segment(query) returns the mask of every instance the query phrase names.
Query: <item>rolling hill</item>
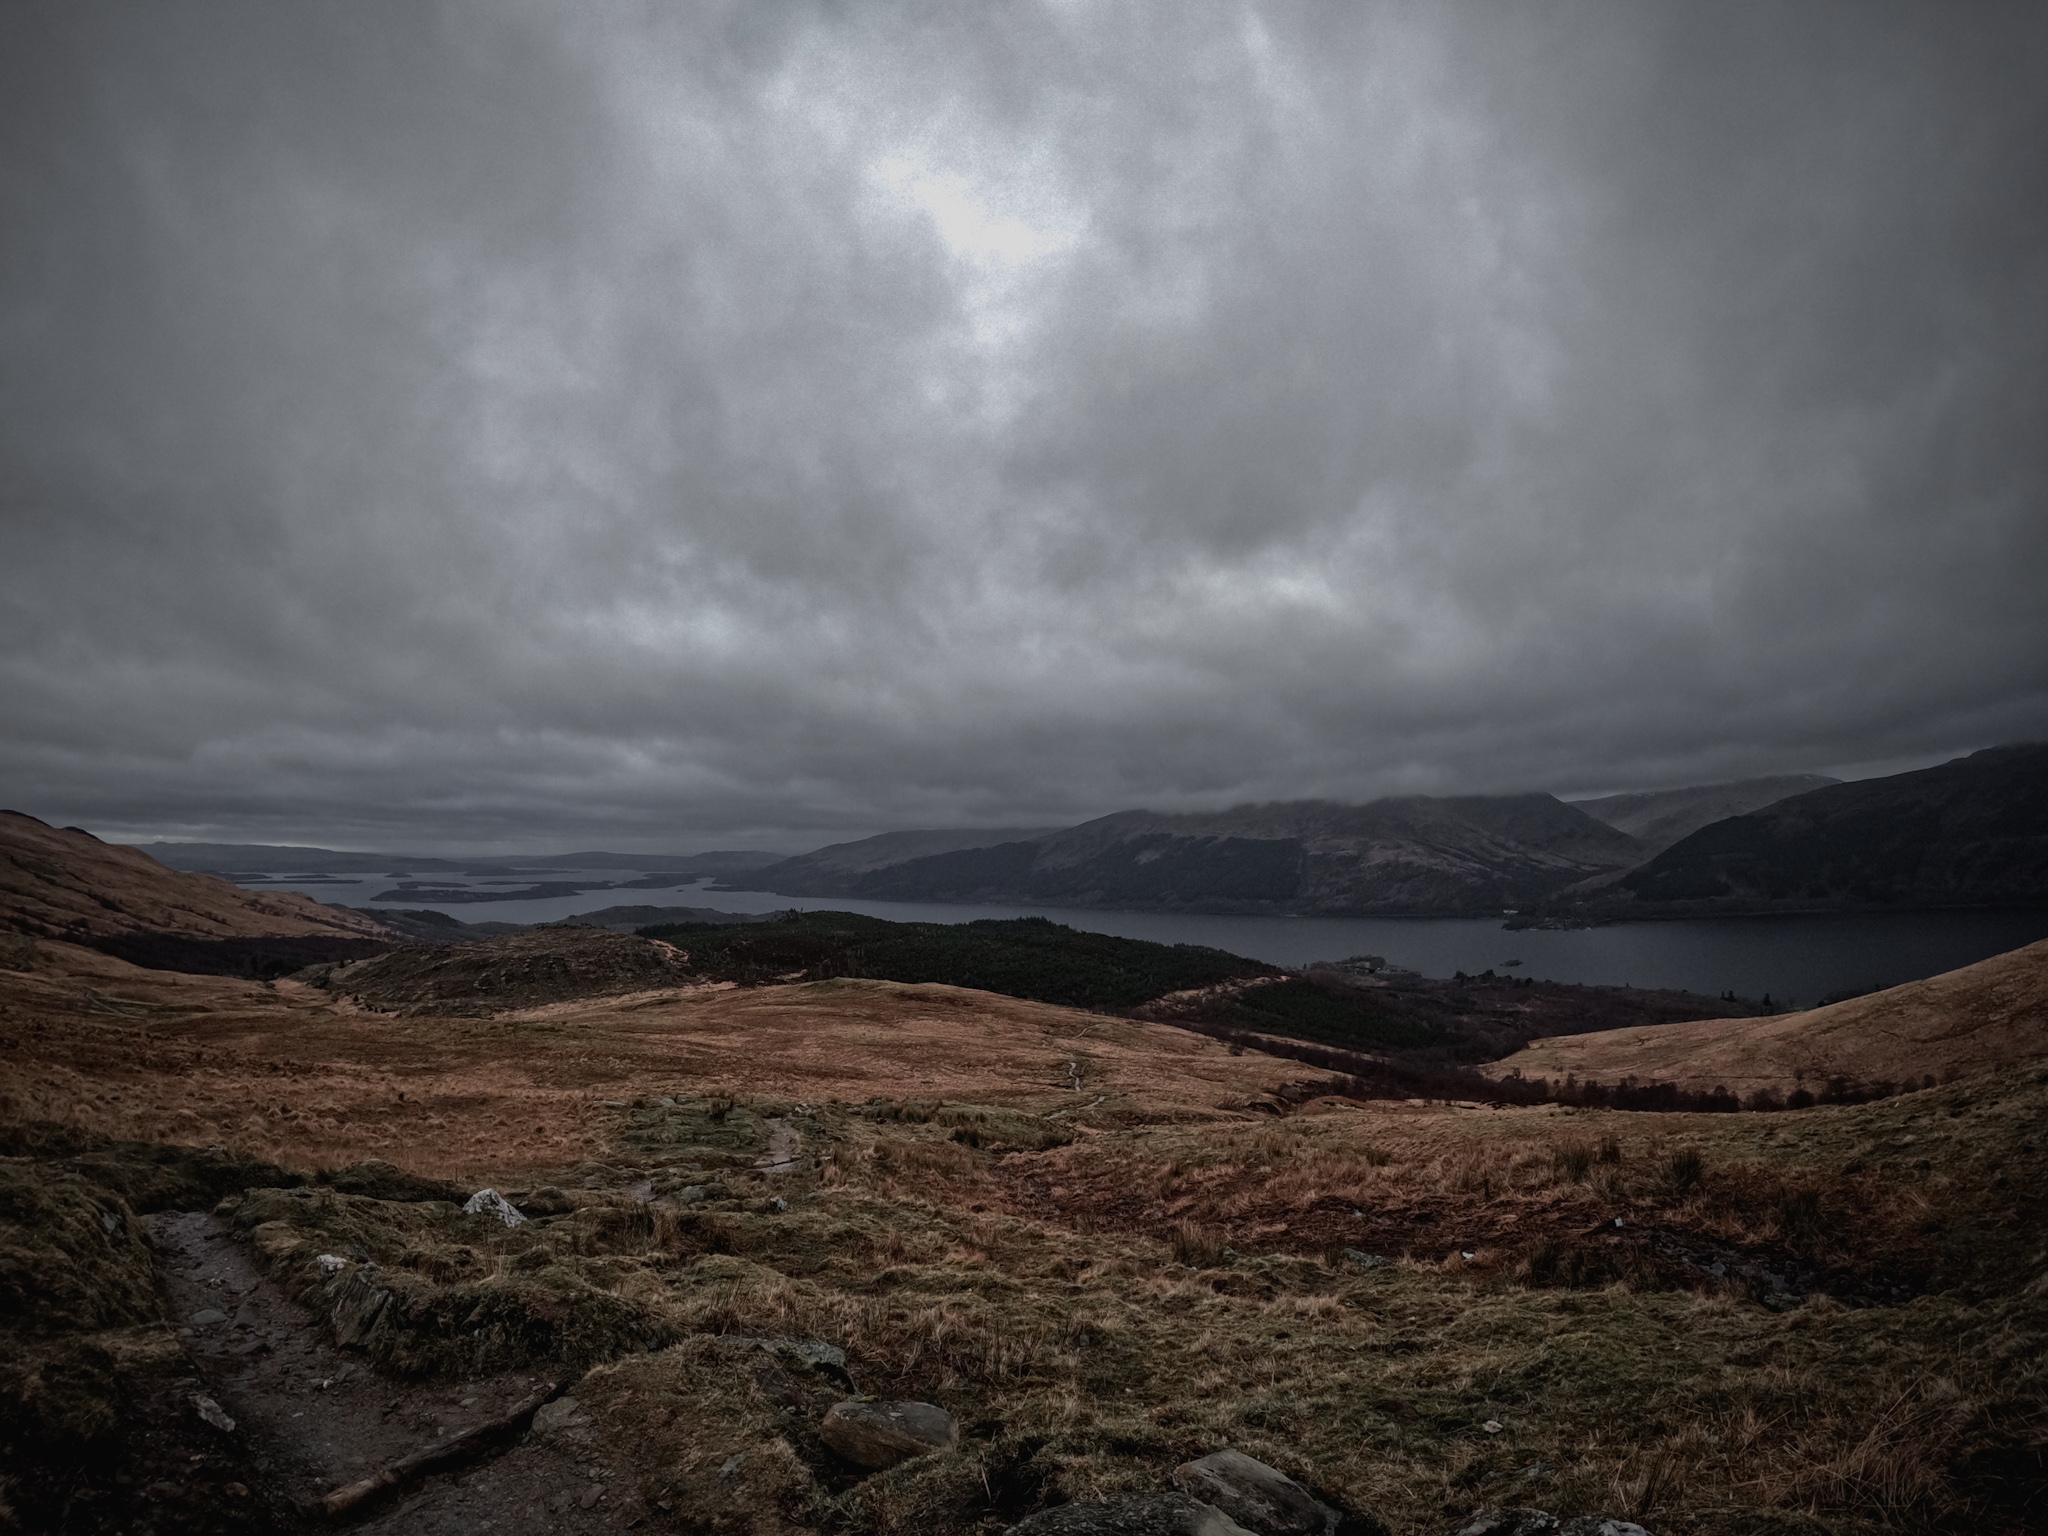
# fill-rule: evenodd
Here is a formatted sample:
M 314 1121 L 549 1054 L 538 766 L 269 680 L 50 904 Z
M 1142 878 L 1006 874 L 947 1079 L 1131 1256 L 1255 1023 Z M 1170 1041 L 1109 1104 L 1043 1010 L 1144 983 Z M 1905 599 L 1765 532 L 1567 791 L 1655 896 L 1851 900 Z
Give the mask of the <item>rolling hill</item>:
M 1764 1089 L 1787 1093 L 1803 1087 L 1816 1092 L 1832 1078 L 1904 1084 L 1986 1071 L 2048 1057 L 2048 940 L 1935 977 L 1803 1012 L 1756 1019 L 1714 1019 L 1545 1038 L 1483 1069 L 1489 1076 L 1565 1077 L 1612 1082 L 1628 1076 L 1701 1091 L 1722 1085 L 1742 1096 Z

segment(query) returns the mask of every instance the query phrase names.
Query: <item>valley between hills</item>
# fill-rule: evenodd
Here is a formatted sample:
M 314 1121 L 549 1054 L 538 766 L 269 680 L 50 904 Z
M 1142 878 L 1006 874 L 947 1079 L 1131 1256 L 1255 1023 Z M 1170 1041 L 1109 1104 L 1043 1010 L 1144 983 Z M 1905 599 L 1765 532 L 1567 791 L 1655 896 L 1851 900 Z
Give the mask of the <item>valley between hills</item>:
M 1765 1533 L 2040 1530 L 2048 1507 L 2048 944 L 1909 986 L 1789 1016 L 1714 1000 L 1480 978 L 1436 985 L 1375 962 L 1288 972 L 1237 957 L 1018 922 L 914 926 L 819 912 L 781 922 L 676 921 L 637 933 L 568 926 L 436 942 L 303 897 L 248 890 L 12 813 L 0 818 L 0 1440 L 0 1520 L 21 1531 L 360 1531 L 1040 1532 Z M 1812 812 L 1762 823 L 1777 847 L 1895 808 Z M 1725 831 L 1708 857 L 1732 890 L 1769 892 Z M 1654 1077 L 1678 1107 L 1619 1108 Z

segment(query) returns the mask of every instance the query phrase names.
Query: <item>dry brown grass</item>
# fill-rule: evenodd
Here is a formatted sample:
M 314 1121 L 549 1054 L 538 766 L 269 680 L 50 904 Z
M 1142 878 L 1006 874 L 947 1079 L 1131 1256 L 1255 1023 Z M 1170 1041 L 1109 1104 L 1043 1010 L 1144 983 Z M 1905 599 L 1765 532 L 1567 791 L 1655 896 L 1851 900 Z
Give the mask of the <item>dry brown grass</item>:
M 1724 1086 L 1742 1098 L 1763 1090 L 1786 1095 L 1802 1087 L 1817 1092 L 1834 1076 L 1860 1082 L 1914 1083 L 2007 1067 L 2048 1056 L 2048 939 L 1949 973 L 1829 1006 L 1762 1019 L 1715 1019 L 1545 1038 L 1483 1069 L 1490 1074 L 1613 1082 L 1624 1077 L 1669 1082 L 1697 1092 Z
M 298 892 L 248 892 L 219 877 L 172 871 L 134 848 L 105 843 L 79 830 L 54 828 L 22 813 L 0 810 L 0 909 L 10 930 L 48 938 L 82 934 L 101 936 L 138 932 L 169 933 L 209 939 L 258 936 L 383 936 L 388 932 L 373 919 L 320 903 Z
M 946 987 L 851 981 L 736 991 L 724 987 L 470 1019 L 407 1018 L 363 1012 L 309 987 L 147 971 L 75 946 L 42 942 L 35 972 L 0 971 L 0 1037 L 11 1071 L 0 1091 L 0 1118 L 45 1119 L 115 1136 L 225 1145 L 301 1168 L 379 1156 L 424 1174 L 511 1177 L 574 1165 L 603 1152 L 616 1103 L 672 1087 L 855 1102 L 915 1095 L 1070 1114 L 1067 1122 L 1106 1124 L 1130 1117 L 1206 1116 L 1297 1075 L 1292 1065 L 1257 1056 L 1231 1059 L 1222 1045 L 1172 1029 Z M 1089 1063 L 1086 1095 L 1073 1092 L 1068 1069 L 1084 1036 Z
M 1165 1032 L 937 988 L 793 987 L 484 1022 L 352 1015 L 290 989 L 130 974 L 92 956 L 92 974 L 0 976 L 8 1117 L 39 1109 L 125 1133 L 176 1134 L 180 1112 L 299 1164 L 378 1152 L 416 1168 L 509 1182 L 570 1161 L 631 1175 L 622 1101 L 689 1090 L 710 1099 L 894 1104 L 816 1114 L 819 1162 L 772 1181 L 734 1172 L 734 1198 L 652 1211 L 615 1192 L 580 1191 L 542 1233 L 394 1231 L 390 1259 L 424 1284 L 510 1288 L 537 1274 L 685 1342 L 605 1369 L 588 1394 L 611 1443 L 639 1447 L 651 1497 L 752 1500 L 763 1529 L 803 1529 L 830 1477 L 801 1441 L 722 1484 L 724 1462 L 795 1423 L 715 1370 L 719 1336 L 820 1338 L 843 1347 L 862 1390 L 944 1402 L 971 1430 L 960 1454 L 866 1483 L 831 1515 L 851 1530 L 996 1530 L 1033 1500 L 1155 1487 L 1178 1460 L 1233 1445 L 1420 1533 L 1489 1502 L 1630 1515 L 1664 1535 L 2023 1529 L 2026 1478 L 2048 1436 L 2048 1176 L 2048 1074 L 2011 1072 L 1881 1104 L 1770 1116 L 1641 1115 L 1408 1104 L 1326 1105 L 1274 1122 L 1229 1109 L 1295 1069 Z M 1905 1304 L 1851 1310 L 1822 1292 L 1772 1311 L 1737 1288 L 1671 1289 L 1669 1275 L 1600 1269 L 1586 1233 L 1614 1217 L 1697 1239 L 1798 1249 L 1815 1263 L 1910 1268 L 1923 1292 Z M 1038 1116 L 1094 1103 L 1070 1146 L 1014 1153 L 954 1137 L 1019 1109 Z M 1084 1031 L 1091 1081 L 1075 1096 L 1064 1072 Z M 1391 1258 L 1366 1269 L 1345 1248 Z

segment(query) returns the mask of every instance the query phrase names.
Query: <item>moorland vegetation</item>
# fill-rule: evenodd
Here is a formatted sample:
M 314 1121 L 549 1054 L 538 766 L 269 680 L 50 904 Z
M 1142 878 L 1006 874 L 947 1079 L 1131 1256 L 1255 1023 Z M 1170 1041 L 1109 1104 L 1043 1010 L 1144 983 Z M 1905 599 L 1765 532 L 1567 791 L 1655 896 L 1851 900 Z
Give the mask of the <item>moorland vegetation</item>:
M 15 923 L 0 974 L 0 1520 L 25 1530 L 290 1531 L 333 1526 L 321 1499 L 367 1481 L 359 1529 L 1000 1532 L 1038 1512 L 1163 1491 L 1174 1467 L 1229 1447 L 1296 1477 L 1353 1530 L 1441 1536 L 1491 1505 L 1632 1519 L 1662 1536 L 2028 1532 L 2048 1521 L 2048 1037 L 2001 1025 L 1999 1059 L 1885 1101 L 1742 1115 L 1377 1096 L 1262 1049 L 1163 1022 L 943 983 L 769 972 L 768 952 L 724 951 L 749 979 L 704 979 L 693 941 L 602 938 L 687 958 L 658 985 L 591 994 L 546 965 L 478 1011 L 444 1005 L 526 953 L 496 940 L 438 970 L 398 968 L 389 1005 L 313 975 L 266 980 L 155 969 Z M 854 1395 L 938 1404 L 958 1430 L 952 1442 L 879 1471 L 852 1461 L 826 1436 L 827 1411 Z M 215 883 L 178 887 L 201 934 L 251 913 Z M 1154 996 L 1143 1008 L 1292 983 L 1250 974 Z M 472 1430 L 464 1461 L 421 1458 Z M 1955 991 L 1922 993 L 1919 1008 L 1964 1008 Z

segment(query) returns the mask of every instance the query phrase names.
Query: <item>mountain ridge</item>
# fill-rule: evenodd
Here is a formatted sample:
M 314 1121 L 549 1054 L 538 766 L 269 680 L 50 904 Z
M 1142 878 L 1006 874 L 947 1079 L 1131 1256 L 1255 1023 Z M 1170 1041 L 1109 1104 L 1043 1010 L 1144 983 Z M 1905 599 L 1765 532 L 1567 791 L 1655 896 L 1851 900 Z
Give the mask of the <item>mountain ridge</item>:
M 1667 790 L 1619 794 L 1567 802 L 1586 813 L 1643 841 L 1654 855 L 1712 822 L 1758 810 L 1791 796 L 1843 782 L 1825 775 L 1804 774 L 1763 777 L 1683 787 Z
M 813 862 L 790 861 L 752 875 L 753 887 L 783 894 L 848 896 L 882 900 L 973 902 L 1002 901 L 1209 911 L 1408 914 L 1481 913 L 1535 901 L 1591 876 L 1627 868 L 1643 858 L 1641 843 L 1547 794 L 1515 796 L 1393 797 L 1356 806 L 1327 801 L 1267 802 L 1200 814 L 1123 810 L 1071 827 L 1008 842 L 966 847 L 828 875 Z
M 2012 905 L 2048 902 L 2048 744 L 2024 743 L 1984 750 L 1925 770 L 1823 787 L 1698 830 L 1614 882 L 1615 915 L 1734 911 L 1753 912 L 1920 906 Z

